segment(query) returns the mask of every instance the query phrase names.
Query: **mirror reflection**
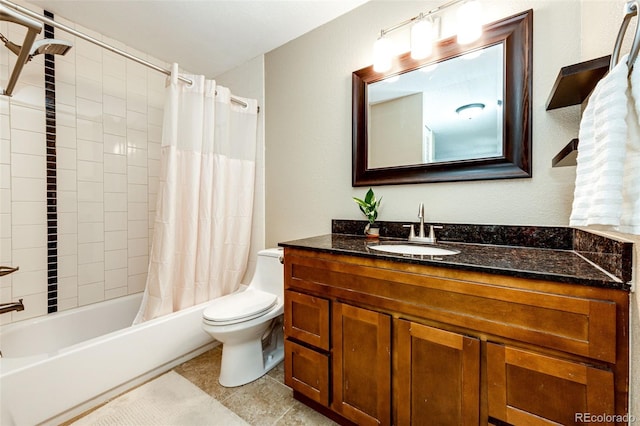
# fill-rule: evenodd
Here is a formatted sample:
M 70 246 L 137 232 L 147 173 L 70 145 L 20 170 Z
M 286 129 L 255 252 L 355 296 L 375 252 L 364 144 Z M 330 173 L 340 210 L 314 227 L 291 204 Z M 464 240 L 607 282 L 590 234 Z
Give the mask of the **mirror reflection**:
M 410 72 L 380 80 L 367 86 L 369 139 L 368 168 L 377 168 L 499 157 L 504 154 L 502 137 L 504 87 L 503 82 L 503 42 L 437 63 L 428 64 Z

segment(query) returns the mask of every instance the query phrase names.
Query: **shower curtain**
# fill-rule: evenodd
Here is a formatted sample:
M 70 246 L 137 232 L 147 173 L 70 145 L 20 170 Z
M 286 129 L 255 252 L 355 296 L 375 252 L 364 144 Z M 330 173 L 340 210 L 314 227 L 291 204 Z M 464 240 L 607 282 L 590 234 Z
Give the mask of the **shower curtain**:
M 147 281 L 142 303 L 134 324 L 148 320 L 228 294 L 237 289 L 246 268 L 249 253 L 254 189 L 257 118 L 257 100 L 242 98 L 247 107 L 232 103 L 230 90 L 200 76 L 185 76 L 194 82 L 189 85 L 178 80 L 178 65 L 174 63 L 166 92 L 161 152 L 161 167 L 156 212 Z

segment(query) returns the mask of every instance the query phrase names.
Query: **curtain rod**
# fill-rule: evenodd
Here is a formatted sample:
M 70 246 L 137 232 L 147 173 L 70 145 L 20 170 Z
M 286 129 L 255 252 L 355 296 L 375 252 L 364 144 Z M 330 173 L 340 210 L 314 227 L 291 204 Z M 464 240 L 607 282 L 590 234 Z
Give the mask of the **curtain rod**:
M 171 71 L 154 64 L 143 59 L 137 57 L 76 30 L 30 10 L 6 0 L 0 0 L 0 3 L 30 17 L 41 21 L 101 47 L 114 53 L 169 76 L 171 75 Z M 244 107 L 249 106 L 245 102 L 232 96 L 230 100 Z M 192 80 L 186 78 L 182 76 L 178 75 L 178 79 L 188 84 L 193 84 Z

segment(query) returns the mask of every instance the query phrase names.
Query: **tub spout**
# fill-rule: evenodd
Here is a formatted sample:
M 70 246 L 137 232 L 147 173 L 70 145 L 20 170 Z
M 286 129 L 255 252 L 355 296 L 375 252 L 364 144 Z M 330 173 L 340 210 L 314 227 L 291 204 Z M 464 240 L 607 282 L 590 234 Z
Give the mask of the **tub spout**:
M 23 299 L 19 299 L 19 301 L 15 302 L 0 304 L 0 314 L 9 312 L 14 311 L 22 311 L 24 310 Z

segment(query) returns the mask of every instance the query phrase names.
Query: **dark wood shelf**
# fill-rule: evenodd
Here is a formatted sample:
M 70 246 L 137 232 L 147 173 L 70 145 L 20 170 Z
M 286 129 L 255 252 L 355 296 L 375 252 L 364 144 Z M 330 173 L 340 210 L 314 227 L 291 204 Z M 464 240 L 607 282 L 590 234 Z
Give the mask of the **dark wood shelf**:
M 569 106 L 582 104 L 589 96 L 599 81 L 605 76 L 609 69 L 611 55 L 606 56 L 561 68 L 546 105 L 546 111 Z M 552 160 L 552 167 L 556 167 L 573 166 L 577 165 L 577 152 L 579 141 L 577 138 L 571 140 Z
M 603 57 L 568 66 L 563 67 L 560 71 L 547 102 L 546 110 L 550 110 L 568 106 L 581 104 L 590 94 L 600 79 L 608 72 L 611 56 L 608 55 Z
M 579 141 L 577 138 L 571 140 L 552 160 L 552 167 L 577 166 L 577 150 Z

